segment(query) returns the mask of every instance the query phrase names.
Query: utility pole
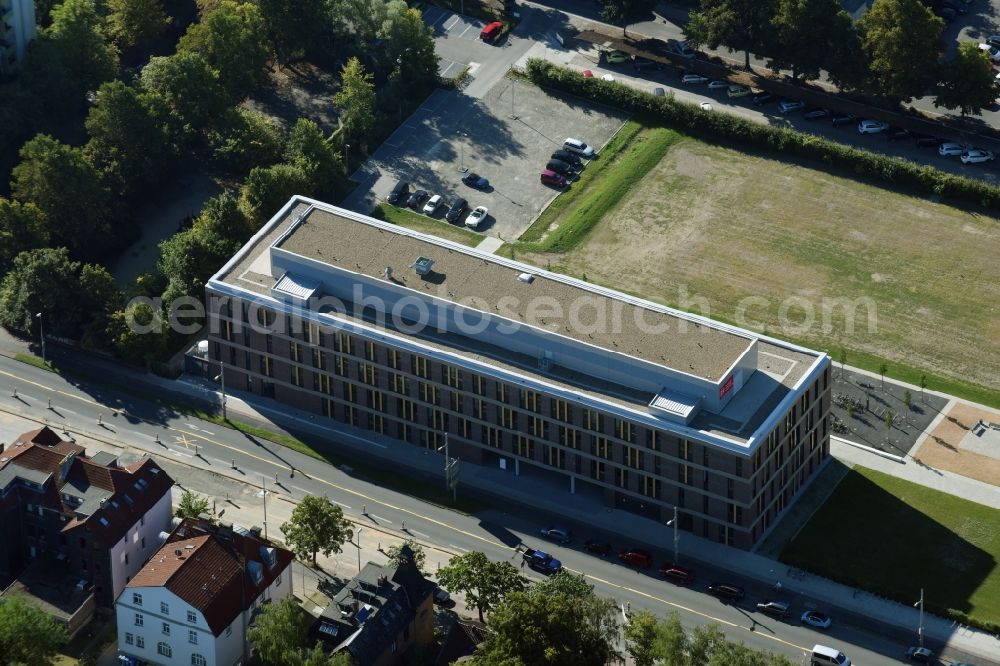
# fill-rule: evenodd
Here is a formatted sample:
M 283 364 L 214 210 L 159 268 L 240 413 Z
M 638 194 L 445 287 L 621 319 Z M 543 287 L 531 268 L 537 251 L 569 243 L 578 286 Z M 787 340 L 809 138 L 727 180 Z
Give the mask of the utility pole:
M 266 486 L 266 478 L 262 473 L 261 478 L 262 480 L 261 485 L 263 496 L 264 529 L 264 533 L 265 541 L 268 540 L 267 525 L 267 502 L 266 497 L 267 493 Z
M 453 501 L 457 501 L 457 487 L 459 476 L 460 467 L 459 466 L 460 462 L 457 458 L 451 459 L 449 453 L 448 433 L 444 433 L 444 446 L 437 450 L 444 452 L 444 468 L 446 491 L 451 490 L 453 497 Z
M 361 569 L 361 546 L 360 539 L 363 528 L 359 527 L 356 532 L 358 555 L 358 572 L 360 575 Z
M 46 363 L 46 352 L 44 332 L 43 315 L 42 311 L 35 314 L 39 321 L 40 333 L 41 355 L 43 363 Z
M 913 605 L 919 607 L 920 612 L 919 616 L 918 637 L 920 647 L 924 647 L 924 589 L 921 588 L 919 601 Z
M 220 374 L 214 378 L 221 382 L 221 390 L 222 400 L 221 404 L 222 408 L 222 414 L 224 421 L 227 420 L 227 404 L 224 373 L 224 368 L 220 360 Z
M 674 516 L 672 520 L 668 521 L 667 526 L 673 526 L 673 563 L 677 565 L 679 554 L 679 531 L 678 508 L 675 504 L 674 509 Z

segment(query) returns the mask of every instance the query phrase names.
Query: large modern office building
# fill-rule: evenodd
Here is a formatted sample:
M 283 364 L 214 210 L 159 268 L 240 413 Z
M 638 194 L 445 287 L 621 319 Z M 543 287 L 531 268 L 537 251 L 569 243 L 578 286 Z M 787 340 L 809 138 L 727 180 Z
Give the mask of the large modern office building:
M 514 485 L 520 476 L 547 477 L 570 493 L 601 493 L 607 505 L 668 521 L 677 507 L 680 527 L 699 536 L 745 549 L 753 548 L 829 454 L 830 360 L 826 355 L 727 325 L 297 196 L 261 229 L 207 284 L 211 360 L 224 368 L 226 387 L 265 396 L 386 438 L 438 450 L 447 434 L 451 452 L 464 462 L 507 470 Z

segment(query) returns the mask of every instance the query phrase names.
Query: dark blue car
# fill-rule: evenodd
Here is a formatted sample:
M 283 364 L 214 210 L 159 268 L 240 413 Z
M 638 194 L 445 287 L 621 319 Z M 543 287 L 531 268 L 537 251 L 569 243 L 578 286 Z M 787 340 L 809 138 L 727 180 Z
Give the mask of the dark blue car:
M 463 183 L 474 188 L 482 190 L 489 187 L 489 181 L 475 173 L 470 171 L 465 174 L 462 178 Z

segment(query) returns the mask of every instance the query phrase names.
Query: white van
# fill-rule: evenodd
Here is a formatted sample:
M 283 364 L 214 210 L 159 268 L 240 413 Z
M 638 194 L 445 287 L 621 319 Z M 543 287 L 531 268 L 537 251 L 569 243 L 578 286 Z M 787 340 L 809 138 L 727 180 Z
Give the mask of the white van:
M 594 149 L 581 140 L 574 138 L 568 138 L 564 141 L 563 148 L 587 158 L 590 158 L 594 157 L 595 153 Z
M 851 660 L 840 651 L 833 648 L 816 644 L 813 648 L 810 660 L 810 666 L 851 666 Z

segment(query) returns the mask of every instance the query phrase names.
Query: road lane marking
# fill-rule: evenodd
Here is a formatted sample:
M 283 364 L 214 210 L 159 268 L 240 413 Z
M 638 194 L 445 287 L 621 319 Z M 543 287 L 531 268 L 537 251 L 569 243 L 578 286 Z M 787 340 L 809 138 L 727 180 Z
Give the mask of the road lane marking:
M 352 507 L 348 505 L 338 501 L 332 499 L 333 503 L 334 503 L 344 508 L 349 510 L 353 508 Z
M 428 540 L 432 539 L 428 535 L 422 532 L 415 530 L 408 530 L 413 534 Z
M 369 512 L 367 515 L 368 516 L 373 519 L 377 519 L 377 521 L 381 521 L 389 524 L 393 524 L 393 521 Z
M 449 544 L 449 547 L 453 548 L 459 551 L 465 552 L 469 552 L 469 549 L 459 546 L 455 544 Z

